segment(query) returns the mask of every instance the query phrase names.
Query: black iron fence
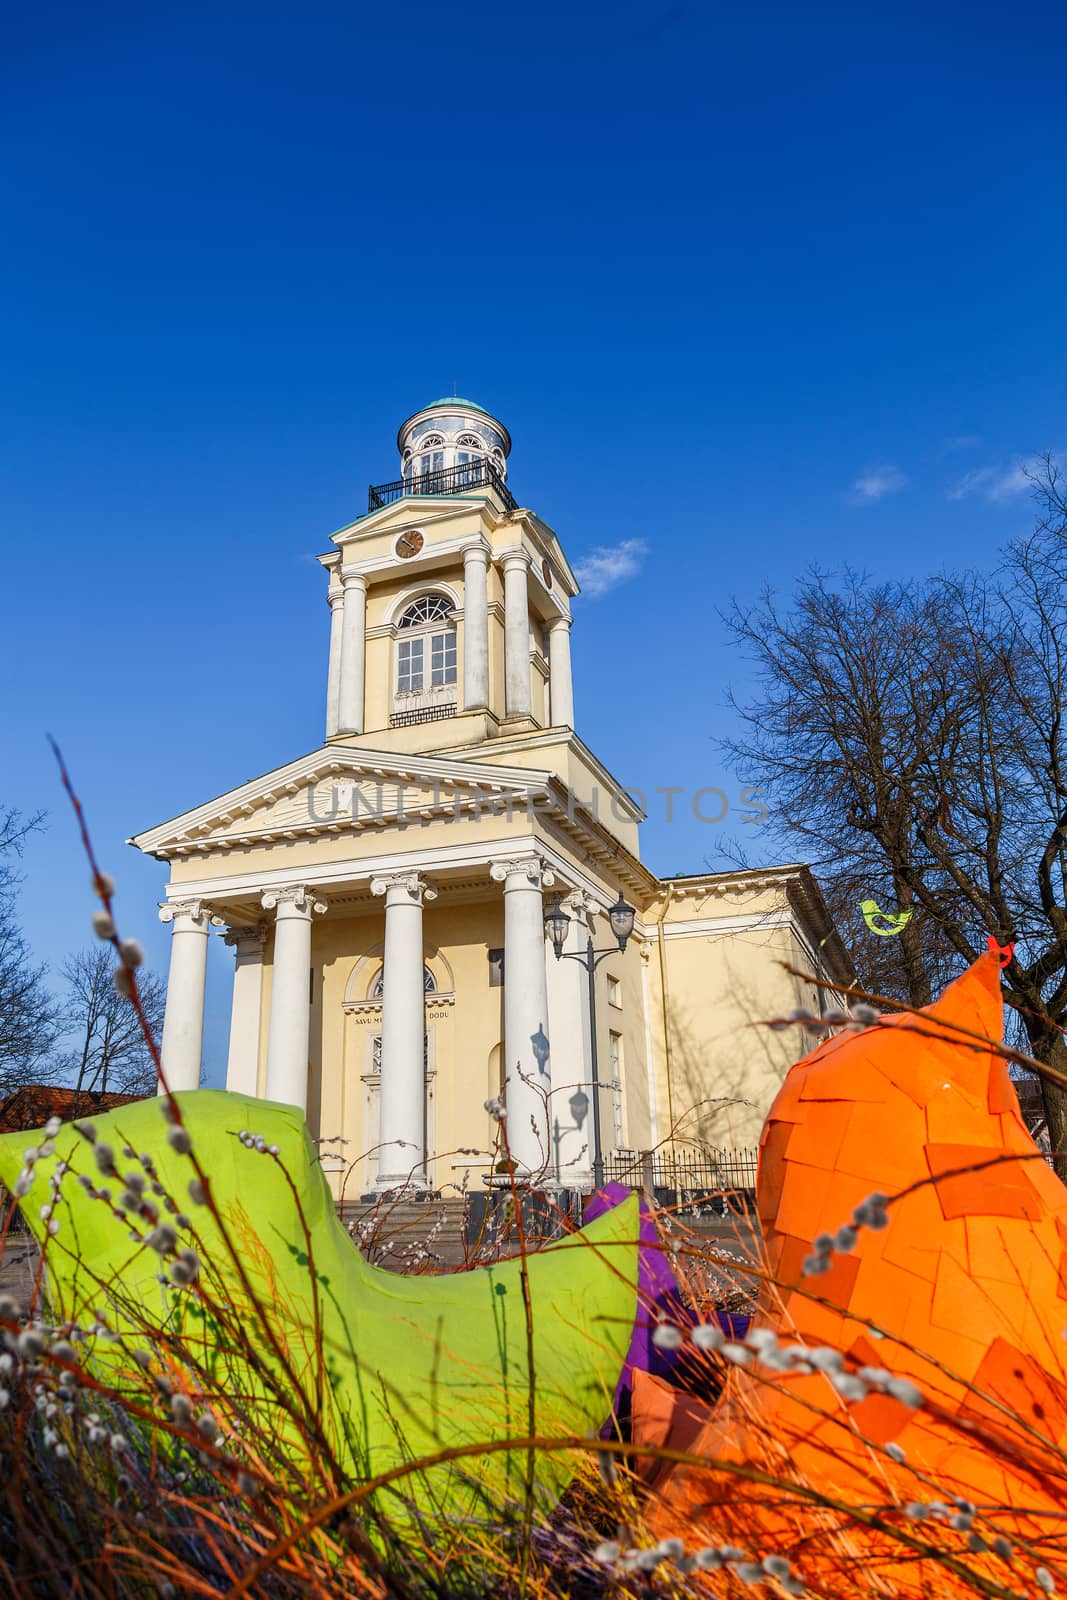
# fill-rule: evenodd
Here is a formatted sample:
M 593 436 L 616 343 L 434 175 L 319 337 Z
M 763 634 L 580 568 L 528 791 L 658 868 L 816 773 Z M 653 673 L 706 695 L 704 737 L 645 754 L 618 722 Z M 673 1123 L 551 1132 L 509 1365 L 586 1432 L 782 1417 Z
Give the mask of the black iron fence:
M 377 486 L 371 485 L 368 490 L 368 511 L 372 512 L 407 495 L 425 496 L 430 495 L 438 496 L 457 495 L 482 487 L 491 487 L 496 491 L 509 511 L 518 509 L 517 503 L 501 477 L 490 461 L 483 459 L 435 470 Z
M 636 1152 L 632 1154 L 610 1153 L 604 1155 L 605 1178 L 631 1187 L 673 1194 L 680 1201 L 684 1199 L 700 1202 L 731 1193 L 747 1195 L 755 1193 L 758 1152 L 755 1147 L 728 1147 L 695 1151 L 683 1149 Z

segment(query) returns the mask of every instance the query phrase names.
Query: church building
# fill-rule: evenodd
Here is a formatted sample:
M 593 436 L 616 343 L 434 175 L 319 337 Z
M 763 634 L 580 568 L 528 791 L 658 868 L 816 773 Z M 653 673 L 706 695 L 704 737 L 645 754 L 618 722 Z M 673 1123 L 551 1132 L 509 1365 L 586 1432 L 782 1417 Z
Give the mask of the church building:
M 647 1150 L 697 1151 L 710 1160 L 752 1145 L 786 1068 L 812 1041 L 757 1025 L 798 1005 L 820 1012 L 825 993 L 786 972 L 783 963 L 845 983 L 851 966 L 809 869 L 799 865 L 661 879 L 640 861 L 641 810 L 578 736 L 571 666 L 572 603 L 579 588 L 558 535 L 509 487 L 507 427 L 476 404 L 451 396 L 420 409 L 399 428 L 400 477 L 370 489 L 368 510 L 333 534 L 321 557 L 330 617 L 325 738 L 310 751 L 130 840 L 170 869 L 160 914 L 173 930 L 162 1062 L 171 1089 L 195 1089 L 201 1080 L 207 942 L 214 927 L 235 952 L 227 1088 L 302 1107 L 338 1198 L 411 1187 L 443 1190 L 488 1179 L 497 1127 L 485 1103 L 503 1099 L 511 1158 L 538 1182 L 588 1189 L 601 1162 L 612 1172 Z M 598 958 L 592 984 L 584 958 L 591 939 Z

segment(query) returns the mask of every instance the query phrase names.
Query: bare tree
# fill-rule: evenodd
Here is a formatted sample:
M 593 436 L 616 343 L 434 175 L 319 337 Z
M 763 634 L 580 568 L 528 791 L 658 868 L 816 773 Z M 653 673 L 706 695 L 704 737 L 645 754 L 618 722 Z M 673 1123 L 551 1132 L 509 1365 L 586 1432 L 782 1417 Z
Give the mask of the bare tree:
M 1042 514 L 1033 534 L 1011 546 L 1002 568 L 988 578 L 975 573 L 872 586 L 851 572 L 836 586 L 819 571 L 807 577 L 787 611 L 767 592 L 755 608 L 735 608 L 729 620 L 736 636 L 759 664 L 760 688 L 752 703 L 738 707 L 747 731 L 726 746 L 745 778 L 768 791 L 777 818 L 817 868 L 866 987 L 923 1006 L 947 975 L 985 950 L 989 936 L 1015 950 L 1004 972 L 1003 994 L 1032 1055 L 1064 1072 L 1067 1066 L 1067 745 L 1067 507 L 1057 467 L 1050 458 L 1034 484 Z M 1046 1120 L 1060 1175 L 1067 1177 L 1067 1102 L 1058 1087 L 1042 1083 Z M 882 938 L 867 929 L 858 903 L 874 899 L 884 911 L 912 913 L 899 936 Z
M 40 1082 L 57 1035 L 56 1005 L 45 984 L 45 967 L 34 963 L 17 920 L 16 903 L 20 878 L 15 864 L 27 836 L 41 825 L 41 815 L 26 818 L 12 808 L 0 808 L 0 1093 L 8 1093 L 28 1083 Z
M 95 945 L 72 956 L 61 968 L 66 987 L 61 1013 L 62 1032 L 71 1045 L 60 1057 L 60 1076 L 77 1090 L 148 1095 L 156 1090 L 156 1072 L 134 1007 L 114 986 L 115 957 L 110 945 Z M 161 1034 L 166 986 L 158 977 L 141 969 L 137 976 L 139 994 L 148 1023 L 157 1041 Z

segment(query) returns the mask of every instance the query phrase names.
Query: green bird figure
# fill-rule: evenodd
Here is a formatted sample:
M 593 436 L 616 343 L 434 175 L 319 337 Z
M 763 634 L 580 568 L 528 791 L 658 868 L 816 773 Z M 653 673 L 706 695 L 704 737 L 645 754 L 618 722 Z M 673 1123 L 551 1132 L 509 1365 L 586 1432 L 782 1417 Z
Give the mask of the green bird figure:
M 913 914 L 911 909 L 896 913 L 883 913 L 874 899 L 866 899 L 858 904 L 869 930 L 882 937 L 889 937 L 901 933 Z

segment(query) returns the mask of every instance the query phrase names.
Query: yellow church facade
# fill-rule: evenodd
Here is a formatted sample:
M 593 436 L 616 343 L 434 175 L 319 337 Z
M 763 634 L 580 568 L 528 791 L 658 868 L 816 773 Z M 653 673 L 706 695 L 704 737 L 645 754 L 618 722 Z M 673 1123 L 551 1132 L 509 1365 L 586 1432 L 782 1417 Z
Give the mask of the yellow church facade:
M 162 917 L 173 929 L 162 1064 L 171 1088 L 195 1088 L 201 1080 L 207 940 L 217 929 L 234 950 L 227 1088 L 303 1107 L 337 1197 L 477 1184 L 489 1179 L 498 1127 L 485 1103 L 503 1100 L 510 1156 L 539 1184 L 589 1189 L 597 1154 L 614 1167 L 652 1149 L 695 1149 L 724 1155 L 754 1144 L 771 1098 L 802 1045 L 795 1030 L 770 1032 L 759 1022 L 798 1006 L 824 1009 L 821 991 L 786 972 L 783 962 L 843 983 L 850 967 L 810 871 L 801 865 L 660 879 L 640 861 L 640 809 L 577 735 L 570 657 L 571 604 L 579 588 L 557 535 L 507 487 L 508 430 L 480 407 L 452 396 L 414 413 L 398 433 L 402 476 L 370 491 L 368 512 L 338 531 L 322 557 L 330 615 L 326 738 L 311 751 L 131 840 L 169 867 Z M 633 932 L 621 948 L 607 918 L 620 899 L 633 910 Z M 546 937 L 545 914 L 558 908 L 566 917 L 562 960 Z M 583 952 L 598 951 L 593 1006 Z

